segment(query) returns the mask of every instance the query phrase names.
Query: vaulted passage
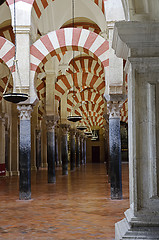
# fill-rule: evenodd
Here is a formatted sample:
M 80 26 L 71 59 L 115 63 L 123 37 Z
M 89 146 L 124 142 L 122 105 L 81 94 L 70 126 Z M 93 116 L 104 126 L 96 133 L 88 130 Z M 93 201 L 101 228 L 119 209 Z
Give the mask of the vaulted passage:
M 0 184 L 1 188 L 0 195 L 1 202 L 0 207 L 1 218 L 0 219 L 0 239 L 52 239 L 63 240 L 80 239 L 84 240 L 93 239 L 97 240 L 98 239 L 104 240 L 109 239 L 114 239 L 115 230 L 114 225 L 117 221 L 121 220 L 124 216 L 123 212 L 127 209 L 129 204 L 128 195 L 128 164 L 124 163 L 122 167 L 123 171 L 123 199 L 122 201 L 110 199 L 110 186 L 106 172 L 105 164 L 90 164 L 84 165 L 77 169 L 73 172 L 69 172 L 68 176 L 61 176 L 61 167 L 56 168 L 56 184 L 47 184 L 47 170 L 43 169 L 38 171 L 32 171 L 32 201 L 22 201 L 18 200 L 18 187 L 19 181 L 17 176 L 0 178 Z

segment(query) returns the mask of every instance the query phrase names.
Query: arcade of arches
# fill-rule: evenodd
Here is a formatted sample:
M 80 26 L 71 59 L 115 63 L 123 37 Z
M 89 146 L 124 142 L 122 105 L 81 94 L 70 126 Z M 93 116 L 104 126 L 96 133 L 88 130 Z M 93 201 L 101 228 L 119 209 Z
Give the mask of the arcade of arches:
M 96 163 L 105 165 L 109 181 L 112 202 L 123 199 L 122 184 L 122 162 L 129 163 L 129 209 L 124 212 L 125 218 L 115 224 L 115 239 L 159 239 L 159 112 L 157 107 L 159 103 L 159 82 L 158 78 L 159 66 L 159 0 L 67 0 L 15 0 L 0 1 L 0 129 L 1 133 L 0 142 L 0 180 L 19 176 L 19 199 L 25 201 L 31 200 L 31 174 L 47 170 L 47 181 L 49 185 L 55 185 L 58 180 L 56 175 L 57 167 L 66 178 L 70 171 L 75 171 L 87 165 Z M 20 92 L 28 94 L 29 98 L 25 101 L 17 104 L 5 101 L 3 95 L 5 88 L 7 92 Z M 12 66 L 16 50 L 20 78 Z M 66 117 L 74 115 L 83 117 L 79 122 L 69 122 Z M 86 126 L 86 131 L 78 130 L 82 126 Z

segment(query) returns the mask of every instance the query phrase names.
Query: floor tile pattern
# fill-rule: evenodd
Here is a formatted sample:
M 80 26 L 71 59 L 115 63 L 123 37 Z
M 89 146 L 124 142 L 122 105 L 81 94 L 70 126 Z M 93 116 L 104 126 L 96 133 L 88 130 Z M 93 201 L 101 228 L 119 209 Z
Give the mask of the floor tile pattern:
M 108 182 L 108 178 L 104 164 L 88 164 L 77 169 L 73 172 L 69 172 L 69 176 L 61 176 L 61 167 L 56 170 L 57 181 L 56 184 L 47 184 L 47 173 L 46 169 L 41 169 L 37 172 L 32 172 L 32 200 L 28 201 L 18 201 L 18 177 L 0 177 L 0 239 L 23 240 L 73 240 L 113 240 L 115 235 L 114 226 L 115 222 L 121 220 L 124 216 L 124 211 L 129 207 L 128 190 L 128 165 L 124 163 L 122 167 L 123 181 L 123 200 L 110 200 L 110 185 Z

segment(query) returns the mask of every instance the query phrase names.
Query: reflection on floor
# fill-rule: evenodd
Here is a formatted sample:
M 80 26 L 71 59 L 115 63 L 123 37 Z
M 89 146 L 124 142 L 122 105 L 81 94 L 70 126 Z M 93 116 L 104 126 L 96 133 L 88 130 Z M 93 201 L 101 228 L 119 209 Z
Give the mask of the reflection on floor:
M 110 187 L 104 164 L 87 164 L 87 166 L 82 166 L 74 172 L 70 172 L 68 176 L 62 176 L 60 167 L 56 170 L 57 180 L 56 184 L 47 184 L 47 171 L 43 169 L 38 172 L 32 172 L 32 201 L 18 201 L 18 177 L 4 177 L 0 178 L 0 239 L 22 240 L 20 239 L 56 240 L 95 240 L 99 239 L 103 240 L 110 239 L 114 239 L 114 224 L 125 216 L 123 213 L 129 206 L 128 193 L 128 165 L 123 163 L 123 200 L 115 201 L 110 200 Z

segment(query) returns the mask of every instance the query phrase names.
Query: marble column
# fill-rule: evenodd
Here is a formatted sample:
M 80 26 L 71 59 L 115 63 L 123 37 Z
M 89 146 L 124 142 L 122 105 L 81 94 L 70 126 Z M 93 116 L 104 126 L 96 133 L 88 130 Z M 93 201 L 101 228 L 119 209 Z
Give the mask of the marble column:
M 75 157 L 75 129 L 71 129 L 70 132 L 70 170 L 73 170 L 71 171 L 75 170 L 75 164 L 76 166 Z
M 80 153 L 80 160 L 82 166 L 84 163 L 84 153 L 83 149 L 84 151 L 83 146 L 83 134 L 81 134 L 80 137 L 80 151 L 81 155 Z
M 0 131 L 1 135 L 0 140 L 0 176 L 4 176 L 5 174 L 5 118 L 4 113 L 1 113 L 0 116 Z
M 68 145 L 67 134 L 69 129 L 69 125 L 67 124 L 60 124 L 61 130 L 62 130 L 61 143 L 61 152 L 62 168 L 62 175 L 68 175 Z
M 106 125 L 104 125 L 104 127 L 105 131 L 103 135 L 104 139 L 104 150 L 105 158 L 106 168 L 106 172 L 108 176 L 108 178 L 110 181 L 109 176 L 110 178 L 109 169 L 110 171 L 109 166 L 110 165 L 109 162 L 110 162 L 109 157 L 109 118 L 107 114 L 104 114 L 104 117 L 106 121 Z
M 19 110 L 20 116 L 19 114 L 20 120 L 20 129 L 19 148 L 19 166 L 20 170 L 19 185 L 19 199 L 22 200 L 27 200 L 31 199 L 31 118 L 32 106 L 30 105 L 18 105 L 17 108 Z
M 39 167 L 41 167 L 41 131 L 40 130 L 36 130 L 36 166 L 38 171 Z
M 84 164 L 86 164 L 86 150 L 87 138 L 88 137 L 84 136 L 83 145 L 83 152 Z
M 5 134 L 5 163 L 6 171 L 10 170 L 9 169 L 9 131 L 6 127 Z
M 46 116 L 47 133 L 47 155 L 48 171 L 48 183 L 54 183 L 56 182 L 55 165 L 55 126 L 57 122 L 57 120 L 55 116 Z
M 59 148 L 58 143 L 59 139 L 58 141 L 59 134 L 58 136 L 59 131 L 58 130 L 60 129 L 56 128 L 55 139 L 55 157 L 56 167 L 59 167 L 60 166 L 59 157 Z
M 119 102 L 115 102 L 111 101 L 109 102 L 108 102 L 109 122 L 109 143 L 110 163 L 110 174 L 111 194 L 111 199 L 122 199 L 122 183 L 121 164 L 121 147 L 120 128 L 120 111 L 121 103 Z
M 76 137 L 76 167 L 80 167 L 80 134 L 77 130 Z
M 115 240 L 127 239 L 125 240 L 136 239 L 142 240 L 147 239 L 159 239 L 159 108 L 158 110 L 159 102 L 159 53 L 158 49 L 159 45 L 159 22 L 120 22 L 115 24 L 114 48 L 118 56 L 128 60 L 125 67 L 125 70 L 128 75 L 128 119 L 129 153 L 129 188 L 130 192 L 129 196 L 130 200 L 130 208 L 125 213 L 125 218 L 115 225 Z

